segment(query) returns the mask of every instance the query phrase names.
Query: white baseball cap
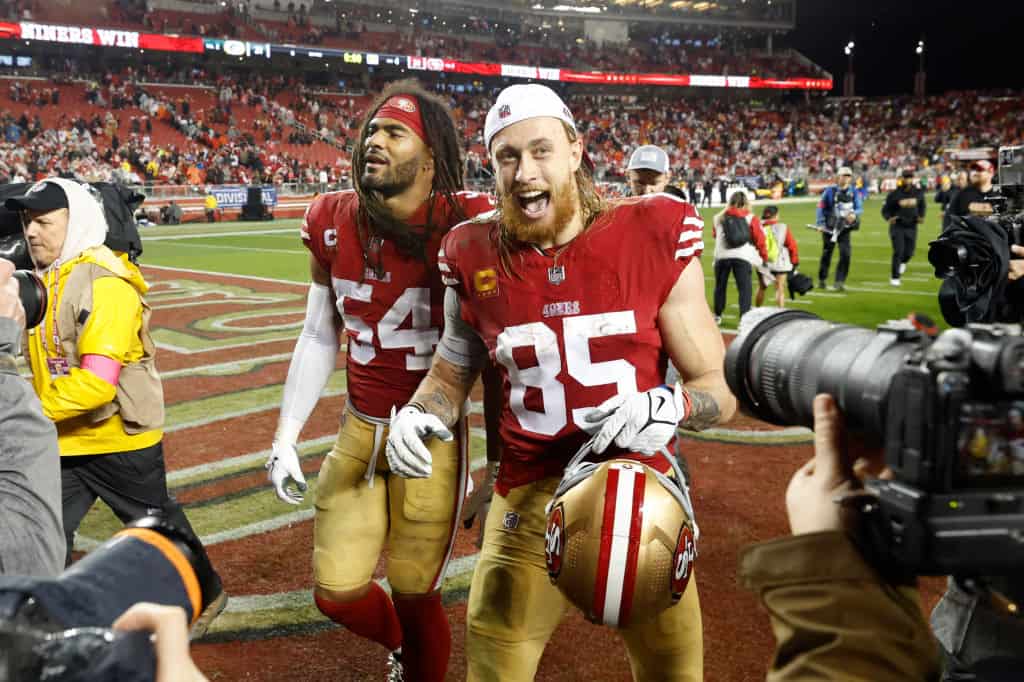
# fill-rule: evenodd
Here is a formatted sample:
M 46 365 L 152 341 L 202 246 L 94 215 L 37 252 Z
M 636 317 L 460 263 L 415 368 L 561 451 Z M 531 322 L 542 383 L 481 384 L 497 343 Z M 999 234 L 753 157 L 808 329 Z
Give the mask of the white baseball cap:
M 485 148 L 490 152 L 490 144 L 496 134 L 507 127 L 524 120 L 540 117 L 554 117 L 564 122 L 575 130 L 576 126 L 572 113 L 559 96 L 549 87 L 538 84 L 517 84 L 508 87 L 501 91 L 486 117 L 484 129 Z
M 627 166 L 627 170 L 652 170 L 659 173 L 669 173 L 669 159 L 667 153 L 660 148 L 654 145 L 644 145 L 639 147 L 632 153 Z

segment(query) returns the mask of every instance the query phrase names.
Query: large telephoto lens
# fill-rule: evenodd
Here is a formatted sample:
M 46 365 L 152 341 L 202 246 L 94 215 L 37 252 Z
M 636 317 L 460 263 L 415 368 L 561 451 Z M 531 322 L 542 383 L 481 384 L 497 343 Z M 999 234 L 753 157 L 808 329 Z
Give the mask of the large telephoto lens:
M 728 384 L 746 411 L 763 420 L 774 424 L 813 427 L 813 398 L 820 393 L 832 394 L 844 415 L 848 428 L 862 433 L 878 444 L 884 437 L 885 417 L 890 384 L 911 351 L 921 343 L 923 336 L 908 322 L 893 322 L 874 331 L 850 325 L 830 322 L 804 311 L 762 308 L 751 311 L 742 318 L 738 335 L 729 346 L 725 360 L 725 371 Z
M 47 292 L 40 278 L 30 271 L 26 270 L 15 270 L 14 278 L 19 284 L 19 296 L 26 315 L 26 328 L 31 329 L 39 325 L 45 316 L 47 304 Z

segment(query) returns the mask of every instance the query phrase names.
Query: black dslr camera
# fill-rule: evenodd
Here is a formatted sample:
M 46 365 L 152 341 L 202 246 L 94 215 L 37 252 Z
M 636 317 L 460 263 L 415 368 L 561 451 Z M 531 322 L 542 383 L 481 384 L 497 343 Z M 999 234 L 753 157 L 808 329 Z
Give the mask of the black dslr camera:
M 871 480 L 861 501 L 859 544 L 871 562 L 885 573 L 899 575 L 1018 576 L 1024 563 L 1024 337 L 1017 325 L 973 325 L 944 332 L 933 341 L 907 320 L 883 324 L 875 331 L 827 321 L 802 310 L 755 309 L 742 318 L 739 333 L 728 349 L 724 366 L 729 386 L 746 410 L 772 424 L 813 426 L 813 399 L 817 393 L 831 393 L 845 416 L 847 427 L 865 442 L 882 445 L 894 480 Z
M 944 280 L 939 293 L 939 300 L 944 318 L 950 325 L 959 327 L 969 323 L 1007 322 L 1016 323 L 1024 321 L 1024 282 L 1007 282 L 1011 245 L 1024 245 L 1024 146 L 1000 147 L 998 157 L 998 195 L 988 197 L 985 201 L 993 211 L 991 215 L 955 217 L 940 237 L 930 243 L 928 257 L 937 277 Z
M 156 659 L 148 632 L 113 632 L 109 626 L 137 601 L 182 607 L 192 623 L 214 598 L 217 591 L 215 574 L 200 543 L 165 520 L 161 514 L 153 514 L 134 521 L 105 543 L 53 579 L 18 577 L 0 577 L 0 682 L 92 682 L 96 680 L 117 680 L 121 682 L 152 682 L 156 673 Z

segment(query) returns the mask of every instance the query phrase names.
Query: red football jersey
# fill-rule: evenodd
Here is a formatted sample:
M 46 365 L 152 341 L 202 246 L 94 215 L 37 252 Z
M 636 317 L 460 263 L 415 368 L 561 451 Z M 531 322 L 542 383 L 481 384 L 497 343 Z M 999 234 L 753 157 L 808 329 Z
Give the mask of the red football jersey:
M 702 220 L 693 205 L 669 195 L 661 194 L 619 201 L 569 244 L 553 249 L 525 248 L 512 252 L 513 275 L 500 266 L 494 222 L 466 222 L 444 237 L 438 263 L 443 279 L 460 293 L 462 318 L 477 330 L 502 374 L 506 401 L 501 415 L 502 463 L 496 489 L 503 494 L 513 487 L 546 477 L 560 476 L 568 460 L 587 439 L 584 417 L 591 409 L 616 394 L 645 391 L 664 383 L 668 359 L 657 324 L 658 312 L 684 268 L 703 251 Z
M 493 201 L 486 195 L 473 192 L 461 192 L 456 195 L 465 217 L 456 216 L 444 200 L 435 199 L 433 222 L 441 227 L 427 246 L 430 260 L 426 263 L 402 255 L 391 240 L 371 238 L 370 248 L 381 264 L 381 275 L 366 265 L 357 228 L 359 195 L 350 190 L 321 195 L 308 208 L 301 230 L 302 241 L 324 269 L 330 272 L 338 310 L 342 318 L 347 342 L 347 370 L 348 400 L 364 415 L 387 419 L 392 407 L 405 405 L 428 369 L 443 326 L 443 286 L 434 259 L 443 234 L 457 221 L 494 209 Z M 427 218 L 428 202 L 407 222 L 421 225 Z

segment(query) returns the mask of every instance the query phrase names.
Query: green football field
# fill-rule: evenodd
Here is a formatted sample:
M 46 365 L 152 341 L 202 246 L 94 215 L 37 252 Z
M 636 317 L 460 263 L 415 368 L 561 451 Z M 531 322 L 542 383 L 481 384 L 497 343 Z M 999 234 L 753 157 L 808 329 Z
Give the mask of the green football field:
M 874 326 L 889 319 L 905 317 L 909 311 L 926 313 L 942 325 L 937 299 L 939 283 L 927 261 L 928 242 L 939 232 L 939 213 L 935 204 L 929 204 L 927 220 L 919 229 L 917 249 L 899 288 L 889 283 L 891 249 L 887 225 L 880 215 L 882 199 L 873 197 L 866 205 L 861 229 L 852 235 L 852 264 L 844 292 L 814 290 L 806 296 L 787 300 L 787 305 L 810 311 L 827 319 L 865 326 Z M 246 275 L 300 282 L 308 281 L 308 256 L 299 239 L 297 219 L 262 223 L 226 223 L 146 228 L 143 234 L 145 252 L 141 263 L 212 272 Z M 781 219 L 790 225 L 797 238 L 800 254 L 800 270 L 816 280 L 822 242 L 820 234 L 804 227 L 815 219 L 815 202 L 780 204 Z M 702 209 L 706 223 L 703 262 L 709 303 L 713 290 L 711 217 L 719 209 Z M 739 313 L 735 283 L 729 283 L 729 302 L 724 317 L 723 328 L 736 328 Z M 835 250 L 831 269 L 833 274 L 839 257 Z M 765 302 L 770 304 L 774 299 L 770 290 Z

